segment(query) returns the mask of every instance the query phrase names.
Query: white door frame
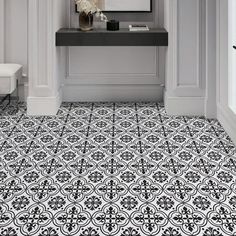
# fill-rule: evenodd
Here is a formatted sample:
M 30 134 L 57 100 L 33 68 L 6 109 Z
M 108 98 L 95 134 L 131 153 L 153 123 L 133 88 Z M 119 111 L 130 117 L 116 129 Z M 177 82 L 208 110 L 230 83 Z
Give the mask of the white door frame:
M 228 71 L 229 67 L 228 58 L 228 50 L 229 46 L 228 35 L 228 0 L 217 0 L 217 44 L 216 48 L 217 54 L 217 69 L 216 73 L 217 83 L 217 117 L 220 122 L 231 138 L 236 145 L 236 115 L 231 109 L 229 105 L 229 101 L 228 97 L 229 93 L 229 83 L 228 78 L 229 80 Z
M 236 33 L 235 29 L 236 21 L 236 1 L 234 0 L 228 0 L 229 2 L 229 23 L 229 36 L 228 40 L 229 60 L 229 98 L 228 96 L 229 102 L 229 107 L 234 111 L 232 112 L 236 113 L 236 78 L 236 50 L 233 49 L 233 45 L 236 45 Z
M 215 0 L 207 0 L 206 3 L 206 64 L 205 68 L 206 82 L 205 108 L 205 114 L 206 118 L 216 118 L 217 109 L 216 102 L 216 9 L 217 9 Z

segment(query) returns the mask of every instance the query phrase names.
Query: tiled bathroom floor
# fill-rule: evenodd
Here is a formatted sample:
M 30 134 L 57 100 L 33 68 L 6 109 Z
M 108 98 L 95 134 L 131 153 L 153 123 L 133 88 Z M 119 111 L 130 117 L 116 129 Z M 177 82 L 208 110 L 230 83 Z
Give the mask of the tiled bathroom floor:
M 64 103 L 55 117 L 30 117 L 25 114 L 23 103 L 19 114 L 14 114 L 13 107 L 9 107 L 0 118 L 0 236 L 7 236 L 155 236 L 183 236 L 188 235 L 213 236 L 236 235 L 236 149 L 223 129 L 216 120 L 209 120 L 199 117 L 172 117 L 167 115 L 161 104 L 151 103 Z

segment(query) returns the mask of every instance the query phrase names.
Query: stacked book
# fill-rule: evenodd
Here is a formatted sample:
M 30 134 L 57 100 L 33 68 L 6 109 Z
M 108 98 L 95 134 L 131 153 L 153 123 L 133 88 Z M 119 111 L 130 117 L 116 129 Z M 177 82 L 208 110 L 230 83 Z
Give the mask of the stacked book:
M 149 27 L 146 25 L 140 25 L 134 24 L 136 25 L 129 25 L 129 31 L 149 31 Z

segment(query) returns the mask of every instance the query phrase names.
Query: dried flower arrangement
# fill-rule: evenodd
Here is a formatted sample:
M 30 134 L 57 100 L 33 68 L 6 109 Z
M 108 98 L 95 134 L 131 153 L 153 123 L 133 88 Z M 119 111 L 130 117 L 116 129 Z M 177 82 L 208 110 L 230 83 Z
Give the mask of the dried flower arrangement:
M 86 14 L 95 14 L 99 19 L 99 16 L 101 20 L 106 22 L 107 20 L 107 18 L 103 13 L 97 6 L 97 0 L 75 0 L 75 1 L 77 5 L 77 10 L 80 12 L 84 12 Z

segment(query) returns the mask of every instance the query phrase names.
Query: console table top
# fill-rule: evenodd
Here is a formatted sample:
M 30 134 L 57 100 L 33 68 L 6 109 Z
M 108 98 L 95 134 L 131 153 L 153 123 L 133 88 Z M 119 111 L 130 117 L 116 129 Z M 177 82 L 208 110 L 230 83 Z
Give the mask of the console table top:
M 167 33 L 167 31 L 163 28 L 150 28 L 149 31 L 129 31 L 129 29 L 127 28 L 121 28 L 120 30 L 116 31 L 109 31 L 104 28 L 94 28 L 93 30 L 87 31 L 83 31 L 78 28 L 62 28 L 57 32 L 66 33 L 78 33 L 85 34 L 102 33 L 113 33 L 117 34 L 124 33 L 137 33 L 141 34 L 145 33 Z
M 107 31 L 106 29 L 98 28 L 94 28 L 93 30 L 85 32 L 77 28 L 63 28 L 56 32 L 56 46 L 168 46 L 168 32 L 163 28 L 152 28 L 148 31 L 131 31 L 127 28 L 122 28 L 118 31 Z

